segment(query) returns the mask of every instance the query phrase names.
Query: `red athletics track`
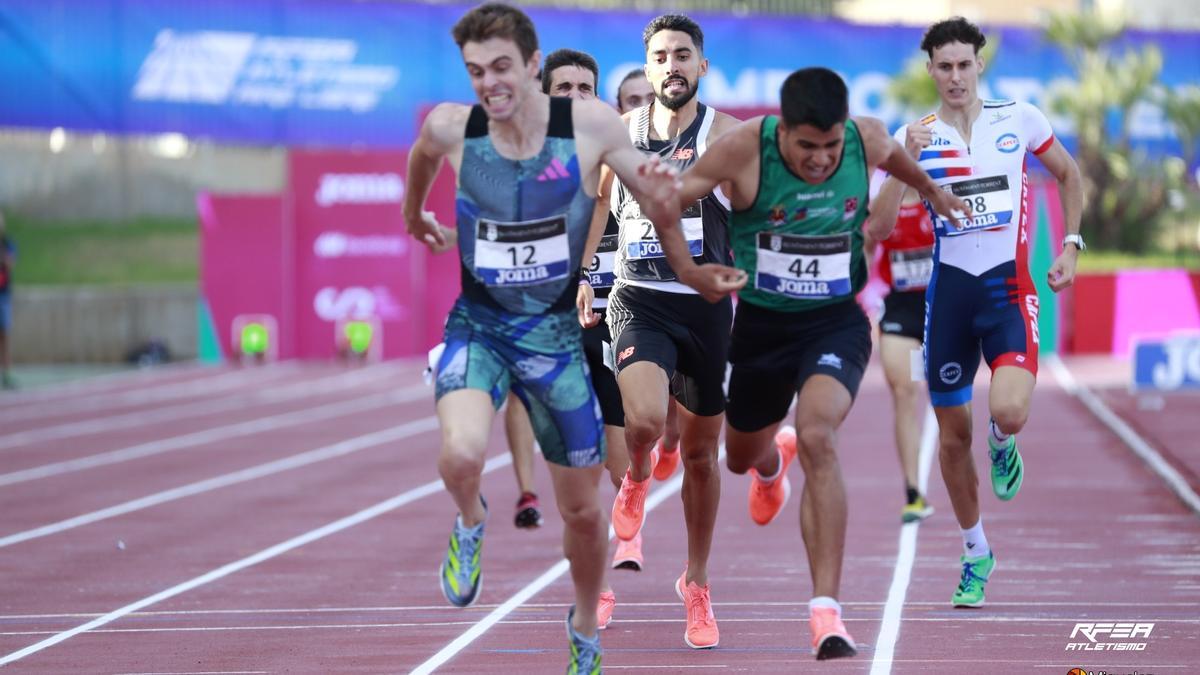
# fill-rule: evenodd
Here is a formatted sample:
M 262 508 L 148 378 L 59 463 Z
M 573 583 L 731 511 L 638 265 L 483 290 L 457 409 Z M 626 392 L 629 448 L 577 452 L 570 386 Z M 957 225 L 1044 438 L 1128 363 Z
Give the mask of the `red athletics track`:
M 358 370 L 333 366 L 273 366 L 248 372 L 182 367 L 0 399 L 0 654 L 14 672 L 179 673 L 410 672 L 440 654 L 448 658 L 436 672 L 561 672 L 565 663 L 563 622 L 571 593 L 567 576 L 544 575 L 558 566 L 560 532 L 545 469 L 537 470 L 548 526 L 529 534 L 510 525 L 516 489 L 497 424 L 483 488 L 493 507 L 484 554 L 484 586 L 480 605 L 464 610 L 448 607 L 437 588 L 436 575 L 454 510 L 438 484 L 434 461 L 438 445 L 430 391 L 419 384 L 421 364 L 411 360 Z M 812 660 L 804 604 L 811 592 L 796 520 L 799 489 L 786 516 L 765 529 L 752 526 L 745 512 L 746 478 L 723 474 L 724 496 L 710 571 L 722 645 L 713 651 L 693 652 L 682 641 L 684 611 L 670 588 L 684 561 L 685 544 L 677 481 L 656 486 L 666 497 L 647 517 L 644 573 L 612 572 L 619 605 L 604 639 L 607 672 L 1058 672 L 1074 667 L 1123 673 L 1192 672 L 1200 659 L 1200 519 L 1044 368 L 1031 421 L 1021 440 L 1028 478 L 1018 499 L 1005 505 L 984 494 L 984 517 L 999 563 L 983 610 L 952 610 L 947 601 L 957 581 L 960 541 L 934 462 L 929 496 L 939 511 L 925 524 L 900 534 L 900 475 L 891 442 L 890 403 L 874 366 L 840 437 L 843 468 L 851 497 L 850 531 L 842 596 L 847 624 L 861 645 L 858 659 L 818 664 Z M 1145 652 L 1065 652 L 1076 622 L 1154 622 Z M 894 581 L 902 543 L 916 551 L 908 585 Z

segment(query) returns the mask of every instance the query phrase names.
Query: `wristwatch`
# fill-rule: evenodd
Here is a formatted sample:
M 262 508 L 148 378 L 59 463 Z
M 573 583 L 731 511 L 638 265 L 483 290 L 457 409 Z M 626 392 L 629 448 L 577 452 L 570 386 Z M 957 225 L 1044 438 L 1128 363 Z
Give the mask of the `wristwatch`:
M 1086 251 L 1087 248 L 1081 235 L 1076 233 L 1077 234 L 1068 234 L 1063 239 L 1063 247 L 1069 244 L 1074 244 L 1079 252 Z

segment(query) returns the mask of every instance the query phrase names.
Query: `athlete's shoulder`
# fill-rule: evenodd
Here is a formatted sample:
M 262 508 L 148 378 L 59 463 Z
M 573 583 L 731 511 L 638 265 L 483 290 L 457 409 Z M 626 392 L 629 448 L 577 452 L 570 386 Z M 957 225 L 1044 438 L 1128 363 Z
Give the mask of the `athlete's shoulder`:
M 597 99 L 572 100 L 572 121 L 577 137 L 581 135 L 594 135 L 607 136 L 621 120 L 617 112 L 610 106 Z
M 717 136 L 722 135 L 738 126 L 743 121 L 723 111 L 713 109 L 715 114 L 712 128 L 710 135 L 715 138 Z
M 466 134 L 466 127 L 473 106 L 450 102 L 439 104 L 429 111 L 425 119 L 420 132 L 422 138 L 441 147 L 455 146 L 462 143 Z

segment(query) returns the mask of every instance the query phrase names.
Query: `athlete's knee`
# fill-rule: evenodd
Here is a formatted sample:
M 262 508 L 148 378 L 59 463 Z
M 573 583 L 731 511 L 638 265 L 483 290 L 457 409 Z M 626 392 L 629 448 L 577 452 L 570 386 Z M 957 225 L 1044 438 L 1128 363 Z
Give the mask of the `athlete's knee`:
M 641 407 L 636 406 L 626 410 L 625 428 L 626 438 L 641 448 L 654 442 L 662 435 L 665 424 L 665 413 L 649 406 Z
M 586 533 L 602 527 L 604 523 L 604 515 L 596 498 L 588 500 L 579 499 L 568 502 L 564 500 L 559 502 L 559 510 L 564 522 L 565 527 L 576 532 Z
M 719 474 L 719 463 L 717 457 L 716 446 L 715 442 L 711 444 L 704 443 L 703 447 L 690 449 L 683 451 L 682 459 L 685 471 L 688 475 L 698 478 L 706 478 Z
M 1028 406 L 1019 401 L 1003 401 L 991 406 L 991 417 L 1002 432 L 1006 434 L 1016 434 L 1023 428 L 1027 421 L 1029 412 Z
M 836 431 L 833 425 L 826 422 L 816 421 L 802 426 L 797 433 L 797 448 L 799 452 L 804 454 L 805 466 L 817 470 L 836 464 Z
M 971 436 L 969 428 L 960 429 L 948 426 L 940 428 L 939 435 L 939 454 L 944 458 L 956 458 L 968 454 L 971 443 Z
M 484 467 L 484 447 L 480 446 L 478 442 L 468 435 L 456 433 L 448 430 L 444 435 L 442 448 L 438 463 L 439 473 L 447 483 L 454 483 L 481 475 Z

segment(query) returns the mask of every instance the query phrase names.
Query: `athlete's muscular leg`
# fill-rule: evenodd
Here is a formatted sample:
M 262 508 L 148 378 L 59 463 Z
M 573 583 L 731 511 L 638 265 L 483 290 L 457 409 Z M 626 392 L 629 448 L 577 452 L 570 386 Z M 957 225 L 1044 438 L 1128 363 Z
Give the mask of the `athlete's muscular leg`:
M 505 433 L 513 460 L 513 467 L 521 493 L 535 493 L 534 474 L 534 434 L 527 410 L 516 394 L 510 391 L 508 394 L 505 412 Z
M 779 454 L 773 441 L 779 425 L 777 421 L 757 431 L 749 432 L 740 431 L 730 426 L 726 426 L 726 464 L 733 473 L 740 475 L 745 474 L 752 466 L 762 475 L 770 476 L 777 472 L 779 465 Z
M 942 474 L 960 529 L 968 529 L 975 526 L 979 521 L 980 514 L 978 492 L 978 478 L 971 450 L 972 420 L 969 402 L 958 406 L 934 407 L 940 430 L 939 460 Z
M 564 554 L 569 562 L 576 595 L 575 601 L 576 607 L 597 607 L 601 588 L 605 583 L 605 564 L 607 548 L 607 519 L 599 503 L 598 486 L 602 466 L 575 468 L 548 463 L 553 482 L 558 506 L 564 522 L 563 545 Z M 573 623 L 576 630 L 586 636 L 595 635 L 597 630 L 596 611 L 576 611 Z
M 1002 433 L 1010 435 L 1019 433 L 1026 423 L 1029 415 L 1031 400 L 1036 380 L 1033 374 L 1027 370 L 1016 366 L 1000 366 L 993 371 L 989 395 L 989 412 Z
M 897 450 L 907 486 L 914 488 L 918 486 L 918 473 L 919 417 L 921 401 L 920 387 L 911 378 L 911 351 L 921 347 L 920 342 L 912 338 L 898 335 L 885 334 L 880 337 L 881 359 L 887 381 L 891 391 L 894 410 L 894 431 Z
M 801 529 L 812 573 L 814 596 L 838 597 L 846 534 L 847 512 L 847 498 L 836 450 L 836 433 L 854 401 L 846 387 L 832 377 L 818 374 L 809 378 L 800 390 L 796 413 L 797 457 L 806 474 L 801 504 Z
M 708 583 L 707 566 L 720 498 L 720 469 L 718 459 L 718 442 L 725 415 L 698 416 L 685 409 L 682 405 L 677 405 L 680 433 L 680 449 L 684 470 L 681 493 L 688 536 L 688 558 L 687 581 L 703 586 Z
M 604 430 L 607 446 L 606 467 L 611 481 L 615 488 L 619 489 L 624 476 L 630 465 L 629 452 L 626 445 L 625 428 L 611 425 L 605 425 Z
M 438 462 L 439 473 L 458 508 L 464 526 L 472 528 L 484 519 L 485 514 L 480 498 L 480 480 L 484 465 L 487 444 L 495 411 L 491 396 L 486 392 L 474 389 L 460 389 L 444 395 L 437 403 L 437 412 L 442 434 L 442 447 Z
M 638 482 L 648 479 L 651 475 L 650 453 L 655 443 L 663 433 L 669 398 L 669 375 L 657 364 L 649 361 L 639 361 L 623 368 L 616 378 L 621 394 L 625 416 L 625 438 L 630 460 L 630 473 L 633 479 Z

